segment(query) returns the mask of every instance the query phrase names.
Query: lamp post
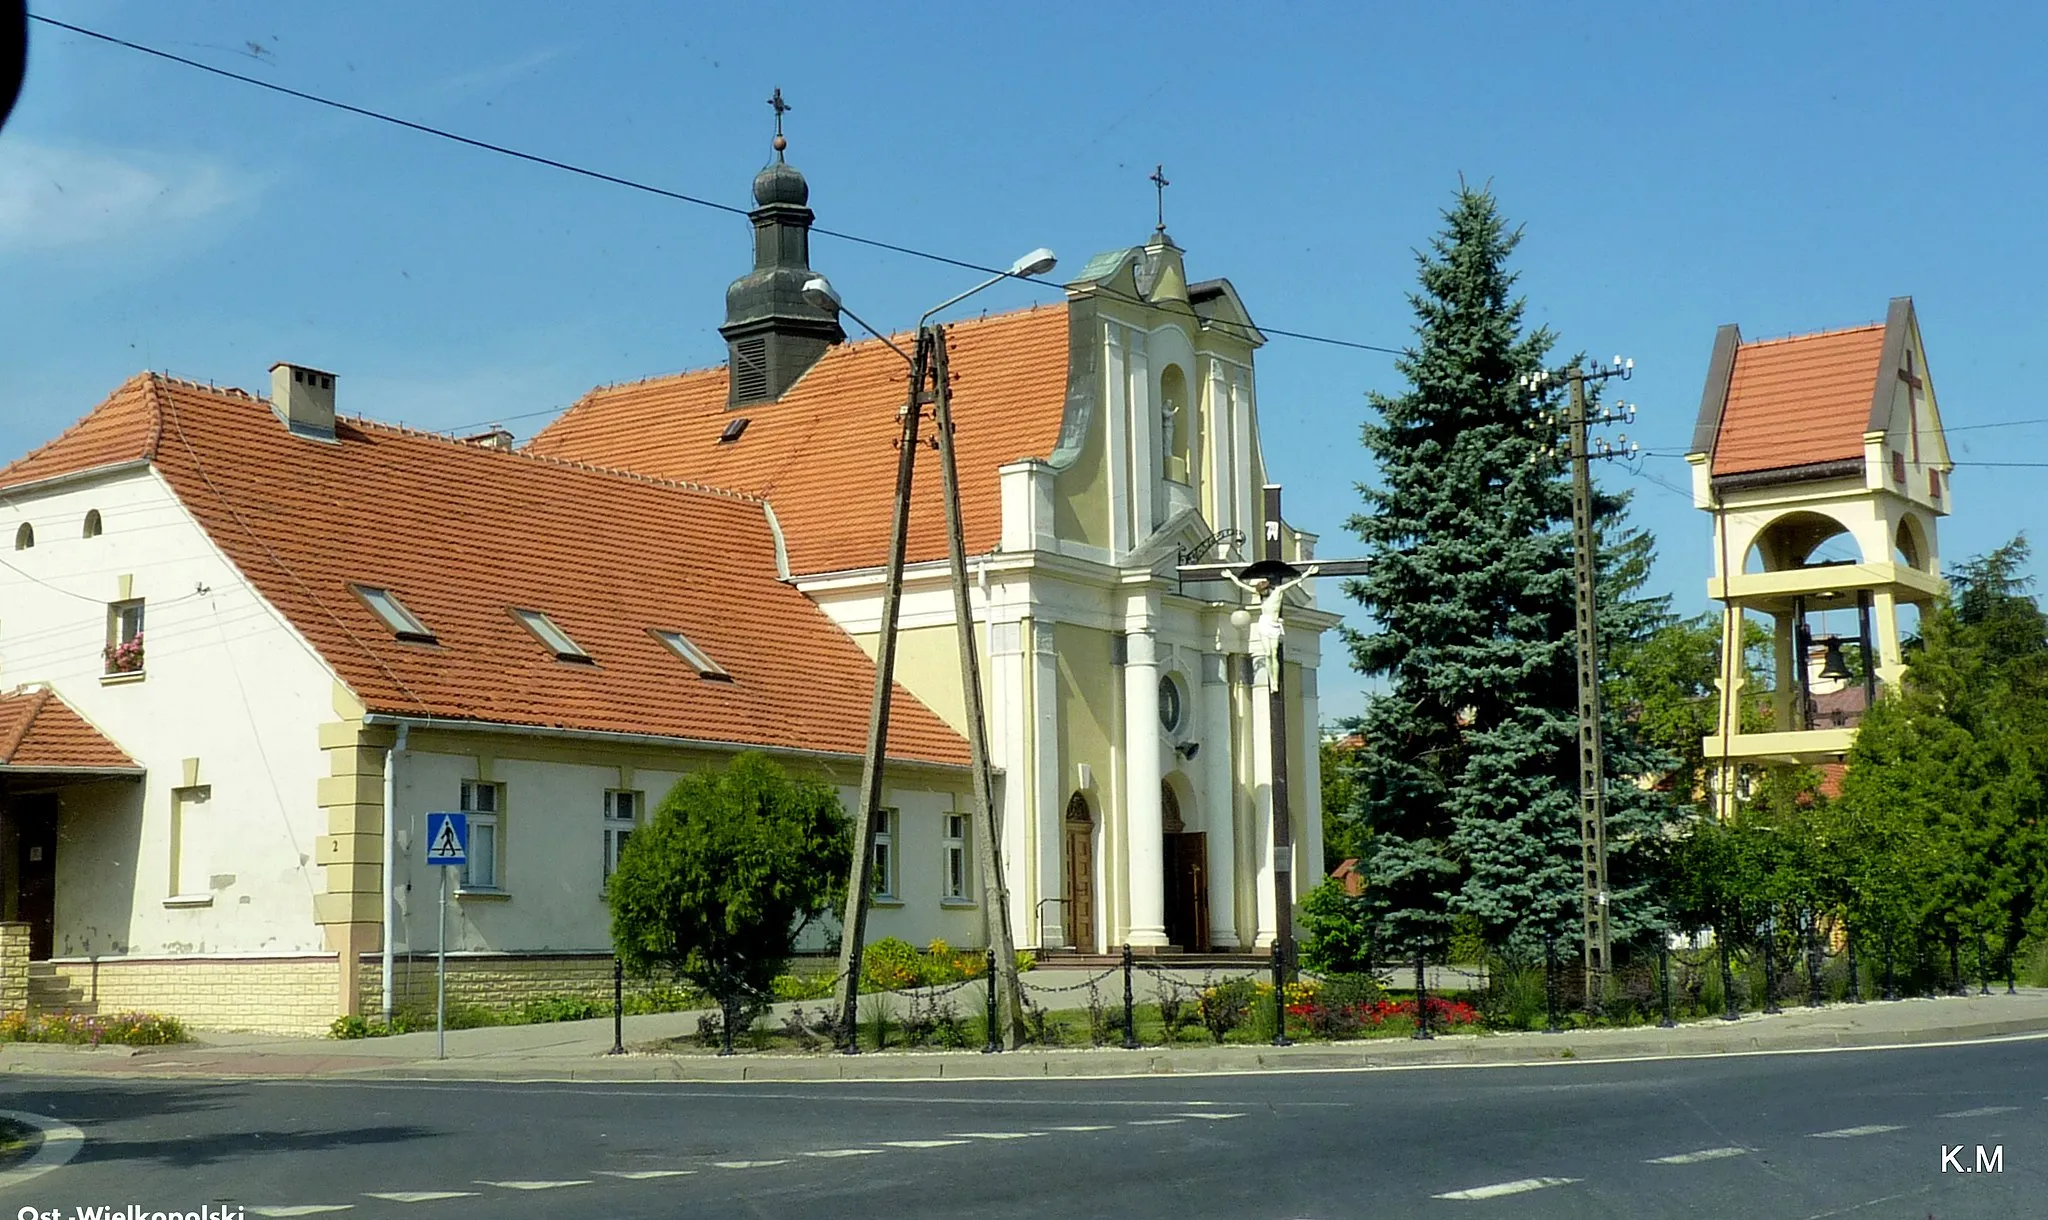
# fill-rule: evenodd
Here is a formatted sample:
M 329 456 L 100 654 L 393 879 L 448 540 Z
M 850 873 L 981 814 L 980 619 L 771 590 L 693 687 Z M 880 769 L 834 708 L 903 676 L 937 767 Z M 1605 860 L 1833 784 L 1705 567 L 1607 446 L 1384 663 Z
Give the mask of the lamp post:
M 804 299 L 813 307 L 847 315 L 910 365 L 910 384 L 899 441 L 897 485 L 867 750 L 843 926 L 840 967 L 839 1021 L 850 1052 L 856 1048 L 855 1023 L 877 810 L 881 807 L 887 729 L 898 638 L 898 626 L 918 431 L 924 406 L 930 403 L 942 468 L 958 641 L 970 756 L 973 822 L 990 950 L 1000 977 L 1000 1005 L 1005 1047 L 1017 1045 L 1021 1016 L 1021 991 L 1009 918 L 1008 896 L 996 834 L 980 673 L 976 653 L 960 503 L 944 331 L 930 324 L 934 315 L 1006 279 L 1035 276 L 1051 270 L 1058 260 L 1051 250 L 1040 247 L 1016 261 L 1010 268 L 926 311 L 918 321 L 914 356 L 847 308 L 825 278 L 815 276 L 803 285 Z

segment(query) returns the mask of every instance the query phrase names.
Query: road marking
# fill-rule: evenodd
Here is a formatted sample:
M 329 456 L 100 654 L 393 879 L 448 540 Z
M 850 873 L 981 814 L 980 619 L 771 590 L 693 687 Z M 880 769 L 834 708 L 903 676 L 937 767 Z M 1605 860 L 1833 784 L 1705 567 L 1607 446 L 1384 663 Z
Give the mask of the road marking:
M 1024 1132 L 961 1132 L 952 1134 L 960 1137 L 970 1139 L 995 1140 L 1006 1140 L 1027 1138 L 1044 1135 L 1042 1131 L 1028 1131 Z
M 247 1206 L 244 1210 L 253 1214 L 268 1217 L 295 1217 L 353 1209 L 353 1204 L 332 1204 L 330 1205 L 301 1205 Z
M 1130 1120 L 1126 1125 L 1142 1126 L 1163 1125 L 1173 1125 L 1185 1122 L 1187 1118 L 1182 1117 L 1168 1118 L 1144 1120 Z
M 1050 1127 L 1050 1130 L 1070 1132 L 1088 1132 L 1108 1130 L 1114 1129 L 1112 1125 L 1063 1125 Z
M 931 1139 L 929 1140 L 910 1140 L 882 1141 L 885 1146 L 910 1149 L 925 1149 L 941 1147 L 964 1145 L 970 1141 L 963 1139 Z
M 748 1169 L 777 1166 L 789 1163 L 787 1159 L 775 1159 L 773 1160 L 742 1160 L 713 1162 L 715 1167 L 730 1169 Z
M 21 1111 L 0 1111 L 0 1116 L 42 1131 L 42 1142 L 37 1151 L 25 1164 L 0 1173 L 0 1189 L 33 1179 L 64 1165 L 77 1155 L 84 1142 L 83 1132 L 77 1127 L 52 1118 Z
M 581 1180 L 516 1180 L 500 1181 L 478 1180 L 479 1184 L 489 1185 L 500 1188 L 527 1191 L 537 1191 L 593 1184 L 590 1179 Z
M 2018 1107 L 2014 1106 L 1985 1106 L 1976 1108 L 1938 1114 L 1938 1118 L 1951 1119 L 1982 1117 L 2017 1111 Z
M 1245 1117 L 1244 1113 L 1186 1113 L 1179 1117 L 1215 1121 L 1229 1120 Z
M 1851 1138 L 1892 1132 L 1905 1129 L 1898 1125 L 1867 1125 L 1811 1134 L 1810 1138 L 1827 1138 L 1834 1139 Z
M 1657 1158 L 1648 1159 L 1645 1163 L 1675 1165 L 1688 1164 L 1740 1156 L 1748 1154 L 1751 1150 L 1743 1147 L 1730 1146 L 1703 1150 Z
M 1434 1195 L 1435 1198 L 1450 1200 L 1480 1200 L 1574 1183 L 1582 1179 L 1559 1177 L 1542 1177 L 1525 1179 Z
M 399 1192 L 366 1192 L 366 1196 L 402 1203 L 410 1204 L 464 1197 L 474 1197 L 479 1192 L 459 1191 L 401 1191 Z
M 840 1158 L 879 1154 L 881 1150 L 877 1148 L 845 1148 L 837 1149 L 802 1152 L 802 1156 L 817 1158 Z
M 649 1180 L 677 1176 L 687 1176 L 697 1172 L 690 1170 L 646 1170 L 624 1171 L 602 1171 L 595 1171 L 600 1174 L 630 1180 Z

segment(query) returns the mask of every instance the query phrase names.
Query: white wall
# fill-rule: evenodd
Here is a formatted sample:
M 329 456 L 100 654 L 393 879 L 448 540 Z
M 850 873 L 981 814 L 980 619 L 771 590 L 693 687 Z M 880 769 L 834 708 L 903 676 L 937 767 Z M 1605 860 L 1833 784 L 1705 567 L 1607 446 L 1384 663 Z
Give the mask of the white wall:
M 308 647 L 256 596 L 152 471 L 130 471 L 0 501 L 0 546 L 11 547 L 20 520 L 34 524 L 35 548 L 3 553 L 10 567 L 0 567 L 0 689 L 47 682 L 149 772 L 140 789 L 103 784 L 64 792 L 57 855 L 55 954 L 60 955 L 323 951 L 326 939 L 313 921 L 312 895 L 325 885 L 311 855 L 325 824 L 315 801 L 316 779 L 327 771 L 315 726 L 331 718 L 332 675 Z M 183 784 L 184 760 L 195 758 L 211 797 L 184 847 L 195 859 L 204 905 L 169 906 L 172 790 Z M 145 605 L 146 676 L 112 684 L 102 682 L 108 603 L 121 598 L 124 575 Z M 102 513 L 102 536 L 82 538 L 82 521 L 89 508 Z

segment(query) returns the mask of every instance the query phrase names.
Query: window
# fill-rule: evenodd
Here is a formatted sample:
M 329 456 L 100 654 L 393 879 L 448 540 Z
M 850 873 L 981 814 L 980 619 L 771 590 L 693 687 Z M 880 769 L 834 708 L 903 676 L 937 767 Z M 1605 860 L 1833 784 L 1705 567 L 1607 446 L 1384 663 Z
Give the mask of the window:
M 99 537 L 103 531 L 103 524 L 101 515 L 98 510 L 94 509 L 88 511 L 83 519 L 82 530 L 82 537 L 88 539 Z
M 874 845 L 871 869 L 871 892 L 876 899 L 892 900 L 896 897 L 895 842 L 894 833 L 898 819 L 896 809 L 882 808 L 875 812 Z
M 731 675 L 679 631 L 656 629 L 652 634 L 699 674 L 700 678 L 731 681 Z
M 749 419 L 745 417 L 739 417 L 728 422 L 721 433 L 718 444 L 729 444 L 737 441 L 749 425 Z
M 636 791 L 609 790 L 604 793 L 603 806 L 603 878 L 606 883 L 616 870 L 625 846 L 637 824 L 639 812 L 644 802 L 644 794 Z
M 173 789 L 170 835 L 169 896 L 172 900 L 210 899 L 204 841 L 206 826 L 205 809 L 210 800 L 210 786 Z
M 538 611 L 522 609 L 512 609 L 511 614 L 549 649 L 559 660 L 583 663 L 592 663 L 592 657 L 546 615 Z
M 31 523 L 24 522 L 19 525 L 15 537 L 14 549 L 18 551 L 30 549 L 34 546 L 34 532 Z
M 1177 732 L 1181 726 L 1183 711 L 1182 697 L 1179 685 L 1171 676 L 1161 678 L 1159 689 L 1159 714 L 1162 727 L 1169 733 Z
M 943 899 L 948 901 L 963 902 L 970 900 L 968 852 L 968 818 L 965 814 L 949 813 L 944 816 L 943 857 L 944 868 Z
M 430 643 L 436 642 L 436 637 L 398 598 L 396 594 L 385 588 L 351 585 L 352 590 L 381 621 L 401 640 Z
M 144 666 L 144 603 L 141 598 L 111 603 L 108 612 L 107 643 L 103 651 L 105 664 L 104 673 L 108 675 L 142 673 Z
M 465 779 L 461 787 L 461 809 L 468 814 L 469 841 L 467 845 L 467 861 L 464 867 L 461 888 L 472 890 L 495 890 L 500 888 L 501 856 L 500 816 L 503 802 L 502 785 Z

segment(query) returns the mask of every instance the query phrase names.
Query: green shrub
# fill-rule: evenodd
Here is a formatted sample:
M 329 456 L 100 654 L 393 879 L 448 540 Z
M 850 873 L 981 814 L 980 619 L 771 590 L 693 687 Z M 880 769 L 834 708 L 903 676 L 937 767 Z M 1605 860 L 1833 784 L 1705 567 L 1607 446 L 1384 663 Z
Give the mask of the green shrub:
M 1301 951 L 1301 963 L 1307 969 L 1317 974 L 1358 973 L 1367 971 L 1373 952 L 1375 924 L 1365 898 L 1347 895 L 1342 879 L 1331 877 L 1316 886 L 1303 901 L 1301 927 L 1306 939 Z
M 1197 1006 L 1201 1021 L 1216 1043 L 1223 1043 L 1228 1034 L 1242 1026 L 1251 1018 L 1259 994 L 1255 981 L 1249 978 L 1236 978 L 1208 987 L 1202 992 Z
M 776 976 L 772 984 L 772 992 L 776 1001 L 812 1001 L 830 997 L 835 992 L 834 981 L 830 976 L 814 973 L 791 972 Z
M 865 946 L 862 957 L 862 990 L 867 991 L 894 991 L 920 986 L 924 967 L 922 957 L 912 945 L 898 938 L 888 937 Z
M 703 1006 L 707 1000 L 702 994 L 688 987 L 673 985 L 656 985 L 626 994 L 624 1007 L 626 1016 L 686 1011 Z
M 142 1011 L 103 1015 L 12 1013 L 0 1018 L 0 1041 L 91 1045 L 112 1044 L 136 1046 L 167 1045 L 186 1041 L 188 1036 L 181 1022 L 175 1018 Z
M 2017 981 L 2022 985 L 2034 987 L 2048 987 L 2048 937 L 2035 937 L 2022 944 L 2017 951 Z
M 1543 968 L 1539 965 L 1514 965 L 1497 960 L 1489 970 L 1488 989 L 1481 1007 L 1489 1027 L 1501 1029 L 1541 1029 L 1548 1023 L 1547 991 Z

